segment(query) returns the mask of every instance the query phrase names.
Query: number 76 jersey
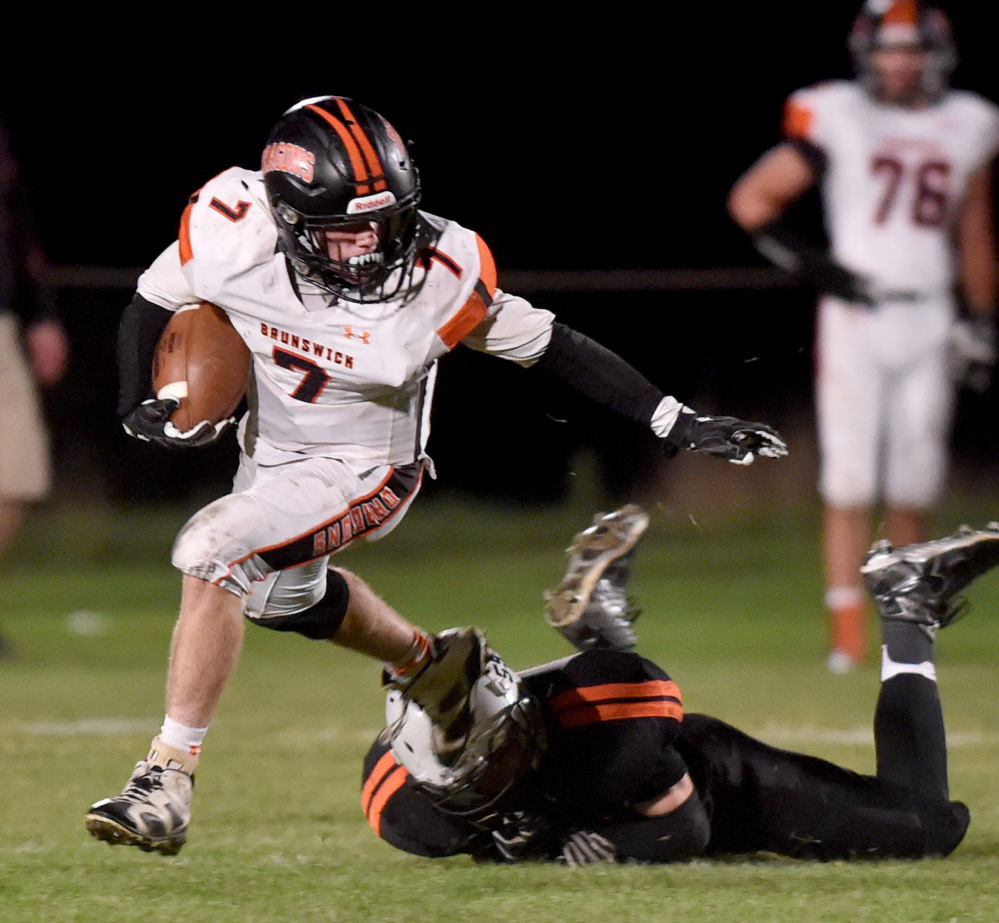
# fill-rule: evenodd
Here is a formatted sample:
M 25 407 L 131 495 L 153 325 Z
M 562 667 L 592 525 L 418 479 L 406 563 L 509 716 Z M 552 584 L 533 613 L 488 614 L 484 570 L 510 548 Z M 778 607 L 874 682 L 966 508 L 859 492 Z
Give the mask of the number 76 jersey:
M 853 81 L 832 81 L 799 90 L 787 100 L 783 130 L 789 139 L 802 141 L 821 152 L 824 168 L 821 183 L 825 221 L 834 257 L 851 270 L 869 276 L 882 289 L 914 291 L 927 299 L 948 298 L 955 278 L 951 233 L 971 174 L 993 159 L 999 147 L 999 108 L 976 94 L 952 89 L 936 104 L 920 110 L 881 105 Z

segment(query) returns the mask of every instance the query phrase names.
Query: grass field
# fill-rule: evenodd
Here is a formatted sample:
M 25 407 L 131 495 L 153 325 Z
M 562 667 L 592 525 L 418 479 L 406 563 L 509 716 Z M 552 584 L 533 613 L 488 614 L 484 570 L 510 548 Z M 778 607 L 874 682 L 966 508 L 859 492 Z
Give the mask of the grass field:
M 950 741 L 952 795 L 969 803 L 974 821 L 966 840 L 947 861 L 812 864 L 768 857 L 661 867 L 562 868 L 553 866 L 483 867 L 464 859 L 425 861 L 396 851 L 374 837 L 359 810 L 360 760 L 382 723 L 378 665 L 327 645 L 249 628 L 242 658 L 205 745 L 189 842 L 175 859 L 108 847 L 86 836 L 82 817 L 92 800 L 118 792 L 161 720 L 165 660 L 180 584 L 168 563 L 169 546 L 184 510 L 104 512 L 55 508 L 32 519 L 0 576 L 0 628 L 17 644 L 18 658 L 0 665 L 0 920 L 413 921 L 788 921 L 996 921 L 999 908 L 999 574 L 988 574 L 971 588 L 972 614 L 941 635 L 937 661 Z M 682 686 L 687 711 L 709 711 L 779 745 L 812 752 L 865 772 L 874 770 L 870 721 L 879 678 L 874 664 L 842 678 L 827 674 L 817 561 L 818 512 L 808 507 L 747 513 L 698 521 L 657 510 L 636 562 L 633 591 L 643 612 L 638 624 L 641 651 L 662 663 Z M 540 618 L 541 591 L 561 577 L 566 543 L 596 510 L 583 508 L 520 511 L 438 501 L 415 507 L 402 527 L 378 545 L 346 552 L 341 562 L 365 576 L 385 598 L 428 629 L 479 624 L 511 665 L 522 668 L 571 651 Z M 999 510 L 999 501 L 968 501 L 938 513 L 939 531 L 949 531 L 965 518 L 979 526 Z

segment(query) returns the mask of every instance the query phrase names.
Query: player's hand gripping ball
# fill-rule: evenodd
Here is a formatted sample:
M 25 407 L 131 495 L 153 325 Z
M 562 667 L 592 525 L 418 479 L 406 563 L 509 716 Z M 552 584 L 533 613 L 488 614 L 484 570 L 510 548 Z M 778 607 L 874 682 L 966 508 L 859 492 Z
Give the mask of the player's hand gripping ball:
M 156 398 L 143 403 L 124 421 L 126 430 L 138 438 L 171 448 L 203 446 L 215 441 L 234 420 L 233 415 L 245 394 L 251 365 L 251 357 L 248 348 L 223 311 L 211 303 L 203 302 L 180 310 L 170 319 L 159 340 L 153 362 L 153 382 Z

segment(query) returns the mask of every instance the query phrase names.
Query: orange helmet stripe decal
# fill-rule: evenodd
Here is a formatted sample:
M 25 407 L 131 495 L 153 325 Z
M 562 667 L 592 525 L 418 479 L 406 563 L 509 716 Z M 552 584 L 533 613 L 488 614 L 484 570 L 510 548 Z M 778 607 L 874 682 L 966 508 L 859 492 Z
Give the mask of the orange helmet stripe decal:
M 348 127 L 355 139 L 365 159 L 370 176 L 379 177 L 384 177 L 385 171 L 375 148 L 368 136 L 363 130 L 344 100 L 337 97 L 337 104 L 345 119 Z M 374 191 L 381 191 L 388 187 L 384 178 L 374 180 Z
M 306 107 L 314 112 L 326 121 L 337 133 L 343 142 L 348 154 L 354 174 L 354 181 L 358 186 L 358 194 L 368 194 L 372 191 L 371 186 L 371 177 L 367 164 L 355 137 L 348 127 L 339 120 L 321 108 L 311 104 Z
M 896 0 L 883 16 L 882 23 L 889 25 L 916 25 L 918 21 L 918 9 L 916 0 Z

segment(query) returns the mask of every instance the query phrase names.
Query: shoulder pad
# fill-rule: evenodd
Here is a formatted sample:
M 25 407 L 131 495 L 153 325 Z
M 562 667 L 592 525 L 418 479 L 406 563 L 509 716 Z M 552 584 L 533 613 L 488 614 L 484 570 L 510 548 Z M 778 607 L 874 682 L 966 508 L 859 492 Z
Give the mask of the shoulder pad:
M 179 237 L 181 260 L 185 264 L 193 260 L 206 260 L 231 263 L 242 269 L 270 259 L 276 249 L 277 233 L 270 211 L 260 173 L 239 168 L 230 168 L 212 179 L 193 195 L 182 217 Z

